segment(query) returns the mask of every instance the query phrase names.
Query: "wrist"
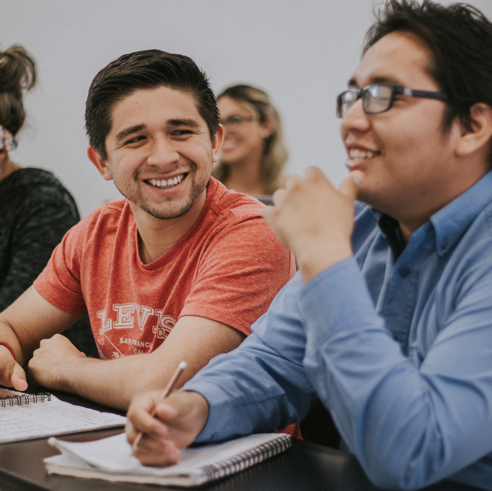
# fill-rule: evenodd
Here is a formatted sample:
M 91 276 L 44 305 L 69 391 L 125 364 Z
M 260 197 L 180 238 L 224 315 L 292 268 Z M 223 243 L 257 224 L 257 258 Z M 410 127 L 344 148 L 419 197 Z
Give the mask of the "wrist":
M 338 242 L 331 241 L 333 243 L 322 244 L 320 247 L 315 245 L 304 249 L 296 258 L 298 266 L 302 276 L 303 282 L 306 283 L 319 274 L 334 265 L 353 256 L 352 249 L 350 243 Z
M 16 361 L 17 361 L 16 357 L 15 352 L 11 345 L 3 341 L 0 341 L 0 347 L 2 346 L 6 348 L 10 353 L 15 362 Z
M 191 420 L 194 424 L 195 437 L 200 434 L 206 425 L 208 420 L 209 412 L 209 405 L 207 399 L 203 395 L 198 392 L 192 391 L 181 391 L 186 395 L 188 406 L 191 410 Z
M 208 402 L 206 398 L 200 394 L 195 392 L 196 398 L 196 402 L 197 420 L 199 424 L 197 425 L 199 430 L 198 433 L 202 431 L 206 424 L 208 420 L 209 410 L 209 406 Z
M 85 354 L 81 353 L 82 356 L 73 358 L 65 363 L 59 365 L 54 378 L 55 387 L 52 388 L 64 392 L 76 392 L 78 383 L 77 380 L 77 374 L 84 374 L 86 368 L 83 364 L 87 359 Z

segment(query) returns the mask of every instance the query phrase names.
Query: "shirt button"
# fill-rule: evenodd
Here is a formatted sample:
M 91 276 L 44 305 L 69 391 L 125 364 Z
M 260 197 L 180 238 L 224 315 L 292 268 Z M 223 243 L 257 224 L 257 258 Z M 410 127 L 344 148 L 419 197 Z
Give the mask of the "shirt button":
M 409 275 L 410 273 L 410 271 L 408 267 L 404 266 L 400 268 L 399 269 L 399 274 L 401 277 L 405 277 Z

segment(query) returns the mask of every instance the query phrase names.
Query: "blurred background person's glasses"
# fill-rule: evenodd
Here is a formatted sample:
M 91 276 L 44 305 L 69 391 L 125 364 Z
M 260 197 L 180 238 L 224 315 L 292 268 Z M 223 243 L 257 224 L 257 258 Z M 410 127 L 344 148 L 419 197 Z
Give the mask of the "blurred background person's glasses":
M 241 126 L 243 123 L 250 122 L 254 119 L 253 116 L 247 117 L 242 116 L 238 115 L 233 115 L 224 120 L 220 120 L 220 125 L 221 123 L 224 127 L 225 128 L 235 128 Z

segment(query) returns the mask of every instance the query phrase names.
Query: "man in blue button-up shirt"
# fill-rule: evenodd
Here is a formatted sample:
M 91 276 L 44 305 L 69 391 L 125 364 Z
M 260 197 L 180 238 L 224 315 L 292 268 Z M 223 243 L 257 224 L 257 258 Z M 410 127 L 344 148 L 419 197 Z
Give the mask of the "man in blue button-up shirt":
M 317 168 L 309 169 L 305 178 L 291 178 L 263 215 L 282 242 L 294 251 L 301 272 L 277 295 L 268 312 L 253 325 L 253 334 L 234 352 L 216 358 L 180 391 L 158 407 L 159 421 L 149 417 L 159 394 L 146 394 L 133 402 L 128 433 L 132 442 L 139 430 L 147 434 L 135 454 L 145 463 L 164 464 L 178 460 L 179 448 L 193 441 L 215 441 L 255 432 L 270 431 L 302 419 L 315 392 L 328 407 L 348 449 L 356 455 L 370 478 L 380 486 L 413 489 L 447 478 L 492 490 L 492 175 L 490 171 L 492 126 L 492 24 L 471 9 L 430 4 L 408 5 L 404 1 L 388 4 L 382 18 L 370 31 L 362 61 L 349 83 L 349 89 L 338 96 L 337 113 L 342 118 L 341 135 L 347 150 L 350 175 L 337 191 Z M 368 204 L 358 206 L 353 227 L 354 199 Z

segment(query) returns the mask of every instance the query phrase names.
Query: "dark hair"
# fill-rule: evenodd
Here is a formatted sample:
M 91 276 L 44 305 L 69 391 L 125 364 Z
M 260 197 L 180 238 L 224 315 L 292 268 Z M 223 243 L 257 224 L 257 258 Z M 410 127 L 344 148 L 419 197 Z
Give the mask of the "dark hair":
M 13 45 L 5 51 L 0 51 L 0 124 L 8 130 L 14 135 L 18 132 L 24 123 L 26 116 L 23 104 L 23 90 L 29 90 L 36 84 L 36 65 L 34 60 L 23 47 L 17 45 Z
M 151 89 L 163 86 L 178 90 L 189 92 L 195 99 L 198 111 L 207 124 L 211 140 L 215 137 L 219 122 L 218 111 L 214 95 L 210 87 L 206 74 L 200 70 L 191 58 L 182 55 L 172 54 L 158 50 L 147 50 L 124 55 L 112 62 L 97 74 L 90 87 L 86 103 L 85 122 L 90 145 L 97 150 L 103 159 L 108 159 L 105 144 L 106 137 L 111 130 L 112 122 L 111 114 L 114 105 L 137 90 L 144 89 Z
M 433 57 L 432 65 L 428 67 L 429 73 L 448 97 L 447 109 L 443 123 L 444 130 L 448 130 L 457 115 L 465 128 L 470 128 L 471 120 L 470 108 L 476 103 L 481 102 L 492 106 L 492 23 L 477 9 L 469 5 L 458 3 L 446 6 L 426 0 L 421 4 L 413 0 L 387 0 L 377 15 L 377 22 L 371 27 L 366 35 L 363 52 L 367 50 L 385 35 L 397 31 L 409 32 L 417 36 L 427 45 Z M 488 158 L 492 165 L 492 158 Z
M 217 100 L 225 96 L 229 97 L 254 112 L 260 124 L 265 123 L 268 118 L 272 118 L 275 124 L 273 130 L 267 138 L 265 138 L 265 143 L 260 168 L 260 177 L 265 187 L 266 194 L 272 194 L 280 185 L 280 180 L 282 176 L 282 172 L 288 159 L 288 152 L 284 142 L 282 124 L 280 116 L 271 101 L 267 93 L 260 89 L 247 84 L 238 84 L 227 88 L 217 96 Z M 225 182 L 229 174 L 229 164 L 220 160 L 214 167 L 212 175 L 220 181 Z

